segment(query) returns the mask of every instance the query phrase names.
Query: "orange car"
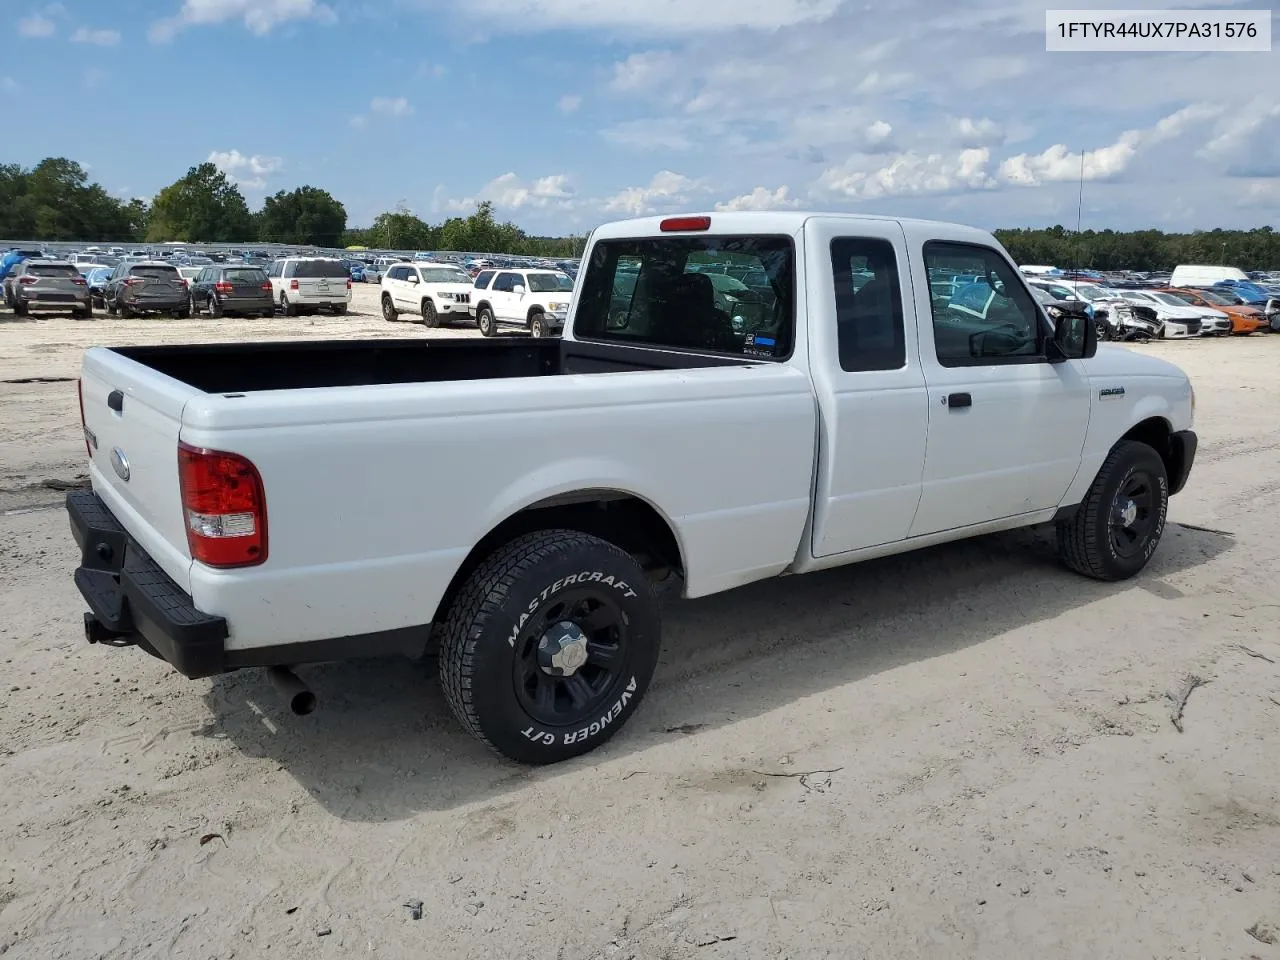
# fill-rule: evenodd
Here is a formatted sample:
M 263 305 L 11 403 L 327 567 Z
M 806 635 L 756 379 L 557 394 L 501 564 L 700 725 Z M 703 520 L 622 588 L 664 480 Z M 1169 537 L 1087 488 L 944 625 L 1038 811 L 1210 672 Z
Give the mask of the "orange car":
M 1195 288 L 1167 288 L 1153 292 L 1169 293 L 1191 305 L 1222 311 L 1230 316 L 1233 334 L 1247 334 L 1267 327 L 1269 322 L 1265 314 L 1253 306 L 1236 304 L 1214 291 Z

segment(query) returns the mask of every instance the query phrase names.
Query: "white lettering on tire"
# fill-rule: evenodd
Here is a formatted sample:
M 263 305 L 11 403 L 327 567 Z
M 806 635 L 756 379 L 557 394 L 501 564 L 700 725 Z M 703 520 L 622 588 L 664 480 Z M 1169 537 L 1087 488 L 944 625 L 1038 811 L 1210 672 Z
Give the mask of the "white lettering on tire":
M 550 596 L 569 586 L 587 583 L 597 583 L 603 586 L 608 586 L 622 593 L 624 599 L 636 598 L 639 594 L 625 581 L 599 571 L 584 571 L 555 581 L 533 598 L 514 624 L 508 639 L 509 646 L 513 647 L 524 625 L 541 604 Z
M 611 708 L 590 724 L 577 730 L 564 733 L 559 741 L 566 746 L 582 742 L 597 735 L 606 729 L 619 718 L 624 709 L 634 696 L 638 686 L 637 679 L 633 676 Z M 545 746 L 554 746 L 557 741 L 556 734 L 531 726 L 521 733 L 533 743 Z

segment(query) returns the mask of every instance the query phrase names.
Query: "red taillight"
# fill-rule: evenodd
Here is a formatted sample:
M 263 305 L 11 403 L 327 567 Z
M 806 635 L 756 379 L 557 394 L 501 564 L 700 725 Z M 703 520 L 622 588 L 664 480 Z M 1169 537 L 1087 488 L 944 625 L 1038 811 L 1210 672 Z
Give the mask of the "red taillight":
M 693 216 L 691 217 L 680 217 L 668 218 L 661 221 L 659 229 L 663 232 L 701 231 L 710 229 L 712 219 L 708 216 Z
M 73 283 L 77 285 L 83 286 L 87 286 L 87 281 L 83 277 L 73 278 Z
M 144 278 L 132 277 L 122 279 L 122 286 L 126 287 L 145 282 Z
M 296 279 L 292 279 L 290 282 L 290 290 L 299 290 L 299 281 Z
M 37 283 L 39 279 L 38 277 L 26 275 L 19 278 L 18 282 L 23 285 L 28 285 Z
M 352 281 L 349 277 L 346 282 L 346 286 L 348 290 L 352 289 Z
M 89 438 L 89 432 L 86 424 L 83 394 L 83 382 L 81 378 L 77 378 L 77 387 L 80 417 L 82 425 L 82 430 L 86 447 L 86 452 L 89 458 L 92 459 L 92 450 Z
M 215 283 L 215 290 L 220 293 L 229 293 L 233 291 L 233 284 L 227 281 L 219 281 Z
M 269 281 L 261 285 L 261 290 L 270 292 L 273 289 Z
M 192 558 L 209 566 L 223 568 L 251 566 L 263 563 L 267 557 L 267 518 L 264 488 L 256 467 L 244 457 L 234 454 L 199 448 L 180 442 L 178 450 L 180 487 L 186 523 L 187 537 Z

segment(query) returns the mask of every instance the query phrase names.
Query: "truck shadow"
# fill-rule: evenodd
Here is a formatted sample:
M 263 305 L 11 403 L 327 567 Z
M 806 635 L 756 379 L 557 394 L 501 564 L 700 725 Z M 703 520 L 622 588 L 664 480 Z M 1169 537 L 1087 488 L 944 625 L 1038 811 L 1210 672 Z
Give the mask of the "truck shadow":
M 215 718 L 207 734 L 226 738 L 248 755 L 272 758 L 332 814 L 354 822 L 395 820 L 483 801 L 588 766 L 618 759 L 692 733 L 771 711 L 790 702 L 912 662 L 950 653 L 1028 625 L 1070 614 L 1073 609 L 1126 591 L 1144 590 L 1172 600 L 1183 594 L 1164 578 L 1207 562 L 1233 546 L 1231 534 L 1170 523 L 1160 548 L 1142 576 L 1124 584 L 1099 584 L 1066 571 L 1057 561 L 1051 530 L 1033 529 L 979 538 L 801 577 L 783 578 L 695 601 L 670 600 L 665 611 L 665 638 L 659 666 L 645 703 L 615 738 L 588 756 L 550 767 L 526 768 L 494 755 L 460 729 L 431 678 L 435 661 L 373 660 L 299 668 L 321 702 L 314 715 L 292 717 L 261 670 L 216 677 L 206 697 Z

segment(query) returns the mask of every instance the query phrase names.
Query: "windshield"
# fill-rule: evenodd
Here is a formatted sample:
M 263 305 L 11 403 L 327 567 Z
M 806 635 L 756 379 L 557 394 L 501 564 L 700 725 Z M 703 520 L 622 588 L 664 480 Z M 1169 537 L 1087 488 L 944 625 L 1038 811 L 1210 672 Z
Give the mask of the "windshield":
M 527 275 L 530 292 L 571 292 L 573 288 L 573 282 L 567 275 L 546 273 L 531 273 Z
M 421 268 L 421 272 L 424 282 L 431 283 L 455 283 L 471 285 L 471 279 L 466 273 L 459 269 L 451 268 Z
M 1104 298 L 1108 296 L 1108 292 L 1099 286 L 1088 284 L 1082 284 L 1075 287 L 1076 294 L 1086 300 L 1091 301 Z
M 1200 291 L 1200 295 L 1206 300 L 1216 305 L 1238 305 L 1239 301 L 1238 298 L 1216 291 Z
M 1151 294 L 1158 301 L 1168 305 L 1181 307 L 1186 305 L 1184 301 L 1171 294 L 1161 293 Z

